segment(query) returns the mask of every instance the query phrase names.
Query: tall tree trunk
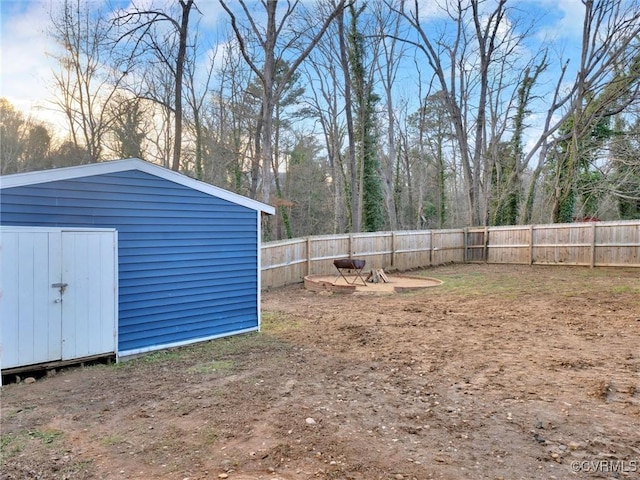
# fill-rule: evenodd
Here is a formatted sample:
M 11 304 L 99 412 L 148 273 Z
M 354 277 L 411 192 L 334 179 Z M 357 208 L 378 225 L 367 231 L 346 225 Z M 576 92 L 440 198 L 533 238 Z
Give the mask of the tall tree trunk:
M 261 105 L 260 113 L 257 119 L 254 140 L 254 154 L 251 160 L 251 174 L 250 197 L 256 200 L 258 193 L 258 186 L 260 178 L 260 173 L 262 153 L 262 135 L 264 114 L 263 113 L 264 107 Z
M 348 162 L 350 174 L 350 182 L 351 228 L 352 232 L 361 232 L 361 206 L 360 197 L 359 174 L 356 152 L 356 143 L 352 113 L 353 108 L 351 79 L 348 56 L 344 27 L 344 13 L 342 9 L 337 16 L 339 34 L 340 58 L 344 75 L 344 86 L 345 110 L 348 139 Z
M 390 230 L 394 231 L 398 229 L 398 224 L 395 198 L 394 175 L 395 167 L 398 160 L 398 154 L 396 146 L 395 117 L 393 106 L 391 87 L 391 81 L 385 87 L 387 102 L 387 106 L 388 124 L 387 131 L 388 151 L 386 161 L 384 168 L 384 178 L 385 194 L 387 206 Z
M 179 2 L 182 8 L 182 14 L 179 32 L 179 45 L 176 63 L 175 94 L 175 126 L 172 170 L 178 171 L 180 167 L 180 162 L 182 146 L 183 114 L 182 97 L 184 70 L 187 43 L 188 27 L 190 12 L 194 0 L 180 0 Z

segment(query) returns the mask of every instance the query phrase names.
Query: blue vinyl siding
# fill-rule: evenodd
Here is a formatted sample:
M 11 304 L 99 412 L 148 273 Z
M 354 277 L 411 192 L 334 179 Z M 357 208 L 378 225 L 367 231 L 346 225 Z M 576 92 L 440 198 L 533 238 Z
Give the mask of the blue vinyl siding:
M 0 201 L 0 221 L 3 225 L 32 226 L 117 228 L 119 241 L 119 336 L 118 351 L 127 351 L 233 333 L 258 328 L 258 211 L 141 171 L 130 170 L 119 172 L 2 189 Z

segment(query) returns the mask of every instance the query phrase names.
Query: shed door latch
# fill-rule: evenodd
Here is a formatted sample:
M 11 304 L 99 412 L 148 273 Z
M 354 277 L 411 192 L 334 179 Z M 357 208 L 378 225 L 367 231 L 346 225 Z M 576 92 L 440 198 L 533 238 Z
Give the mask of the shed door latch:
M 50 285 L 53 288 L 58 288 L 60 292 L 61 296 L 65 291 L 68 285 L 67 283 L 54 283 Z

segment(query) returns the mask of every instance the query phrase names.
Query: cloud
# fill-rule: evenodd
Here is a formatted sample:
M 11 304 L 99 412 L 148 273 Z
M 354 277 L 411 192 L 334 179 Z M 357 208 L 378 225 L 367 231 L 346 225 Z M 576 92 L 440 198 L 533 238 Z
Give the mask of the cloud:
M 566 40 L 572 41 L 581 39 L 585 10 L 585 8 L 581 0 L 537 0 L 537 7 L 546 12 L 544 16 L 545 20 L 544 24 L 539 30 L 540 37 L 549 41 Z
M 418 0 L 417 4 L 419 17 L 421 21 L 437 19 L 447 18 L 446 0 Z M 415 12 L 413 6 L 413 2 L 408 2 L 406 8 L 411 11 Z
M 32 115 L 45 121 L 57 123 L 59 117 L 51 112 L 51 97 L 50 84 L 52 77 L 52 68 L 55 62 L 45 54 L 51 45 L 46 33 L 50 21 L 49 2 L 41 1 L 19 2 L 4 2 L 0 3 L 0 36 L 2 79 L 0 85 L 0 96 L 4 97 L 26 115 Z
M 228 17 L 226 13 L 217 1 L 215 2 L 200 2 L 197 4 L 198 10 L 202 15 L 200 19 L 200 26 L 205 29 L 210 29 L 217 28 L 220 24 L 222 22 L 226 21 Z

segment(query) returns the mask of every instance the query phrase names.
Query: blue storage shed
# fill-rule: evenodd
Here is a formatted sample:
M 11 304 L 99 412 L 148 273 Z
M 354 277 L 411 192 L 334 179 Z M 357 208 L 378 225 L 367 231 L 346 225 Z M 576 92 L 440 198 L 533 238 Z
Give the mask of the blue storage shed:
M 49 277 L 43 280 L 52 293 L 46 299 L 12 298 L 26 295 L 24 290 L 8 295 L 14 273 L 3 272 L 3 316 L 17 318 L 4 320 L 0 334 L 0 346 L 5 352 L 13 347 L 7 343 L 14 330 L 27 330 L 15 312 L 26 310 L 19 303 L 47 302 L 42 311 L 50 308 L 52 303 L 64 305 L 62 315 L 71 309 L 67 295 L 88 281 L 96 267 L 86 267 L 86 260 L 97 254 L 95 237 L 87 237 L 86 232 L 107 236 L 99 256 L 108 257 L 109 238 L 115 238 L 115 270 L 107 266 L 107 276 L 96 275 L 101 283 L 114 270 L 116 297 L 114 328 L 100 328 L 114 335 L 115 355 L 122 357 L 257 330 L 260 324 L 260 263 L 261 215 L 276 213 L 273 207 L 193 179 L 181 174 L 138 159 L 130 159 L 0 177 L 0 240 L 3 244 L 4 265 L 9 265 L 9 257 L 32 256 L 22 264 L 37 265 L 38 252 L 50 247 L 26 247 L 30 235 L 46 230 L 48 237 L 38 237 L 62 252 L 62 266 L 48 269 L 63 277 Z M 76 275 L 74 284 L 63 278 L 70 270 L 79 268 L 83 277 Z M 13 270 L 23 276 L 42 268 L 27 269 L 17 265 Z M 98 299 L 94 306 L 85 307 L 95 312 L 106 301 Z M 74 255 L 74 263 L 85 267 L 65 266 L 66 259 Z M 64 233 L 73 233 L 73 243 L 65 246 L 70 241 Z M 31 336 L 38 336 L 38 328 L 31 328 Z M 33 281 L 21 279 L 22 284 L 33 285 Z M 84 322 L 75 317 L 74 326 Z M 25 343 L 38 343 L 30 338 Z M 84 298 L 94 294 L 79 295 Z

